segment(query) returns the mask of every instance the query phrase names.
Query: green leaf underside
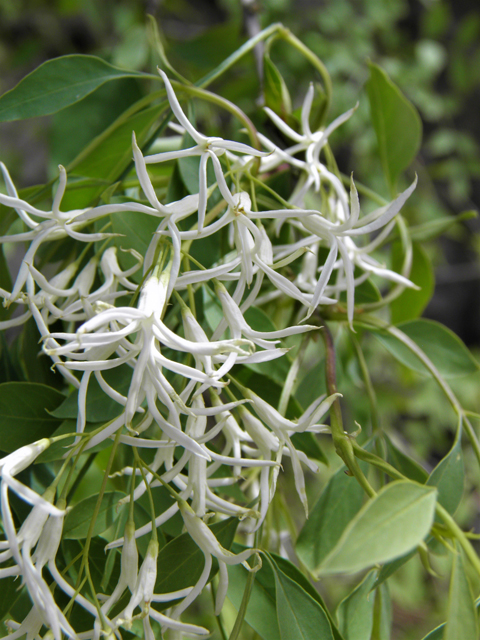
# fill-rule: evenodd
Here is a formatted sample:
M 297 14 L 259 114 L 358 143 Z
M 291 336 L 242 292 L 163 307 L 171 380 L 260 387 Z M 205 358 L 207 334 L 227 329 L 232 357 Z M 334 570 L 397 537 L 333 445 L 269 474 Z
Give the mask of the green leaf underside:
M 465 569 L 463 553 L 458 543 L 455 541 L 455 545 L 457 553 L 453 555 L 453 561 L 449 593 L 449 597 L 447 619 L 444 631 L 443 640 L 477 639 L 479 635 L 477 612 L 476 610 L 471 588 Z
M 366 84 L 366 88 L 369 100 L 372 120 L 376 135 L 385 176 L 391 191 L 395 190 L 397 180 L 400 174 L 411 164 L 417 153 L 420 145 L 422 133 L 422 126 L 420 118 L 416 109 L 405 97 L 384 71 L 377 65 L 370 63 L 370 77 Z
M 142 73 L 120 69 L 111 65 L 98 57 L 87 55 L 68 55 L 46 61 L 22 80 L 12 89 L 3 95 L 0 99 L 0 121 L 9 121 L 53 114 L 68 106 L 77 102 L 105 83 L 114 79 L 130 77 L 142 77 Z
M 59 420 L 48 413 L 57 408 L 64 401 L 64 396 L 59 391 L 42 384 L 26 382 L 7 382 L 0 385 L 0 450 L 9 453 L 21 447 L 41 439 L 50 437 L 60 424 Z
M 438 464 L 431 473 L 427 481 L 427 485 L 436 486 L 438 490 L 438 501 L 451 515 L 455 512 L 461 501 L 464 489 L 464 479 L 465 473 L 463 455 L 461 444 L 461 430 L 460 430 L 450 451 Z
M 315 572 L 318 576 L 339 573 L 354 573 L 378 563 L 388 562 L 405 554 L 420 544 L 428 533 L 433 522 L 437 490 L 409 481 L 394 481 L 382 488 L 375 497 L 370 500 L 366 504 L 349 523 L 336 546 L 322 562 Z
M 448 379 L 463 376 L 478 371 L 479 366 L 462 341 L 451 331 L 441 324 L 430 320 L 420 319 L 398 325 L 399 329 L 415 342 L 435 366 L 443 377 Z M 374 332 L 375 336 L 397 360 L 409 368 L 422 374 L 429 375 L 429 371 L 413 352 L 398 339 L 390 334 L 382 332 Z
M 371 571 L 365 577 L 352 591 L 348 596 L 341 601 L 337 609 L 337 616 L 339 624 L 339 628 L 345 640 L 370 640 L 373 626 L 373 618 L 375 595 L 371 591 L 376 579 L 376 571 Z

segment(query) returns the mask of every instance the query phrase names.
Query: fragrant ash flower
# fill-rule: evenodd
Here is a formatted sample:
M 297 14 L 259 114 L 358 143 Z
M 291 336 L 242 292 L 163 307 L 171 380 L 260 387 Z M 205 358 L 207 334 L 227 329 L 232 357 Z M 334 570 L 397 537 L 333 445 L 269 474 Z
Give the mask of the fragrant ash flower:
M 196 130 L 185 115 L 176 96 L 172 86 L 167 76 L 162 70 L 157 69 L 164 82 L 171 109 L 179 122 L 196 144 L 192 147 L 178 151 L 164 152 L 145 157 L 146 164 L 162 162 L 185 157 L 200 156 L 199 178 L 198 213 L 198 232 L 202 232 L 207 204 L 207 165 L 209 158 L 212 162 L 219 189 L 225 198 L 229 192 L 218 157 L 224 154 L 226 150 L 233 152 L 241 153 L 256 157 L 261 157 L 265 154 L 245 144 L 227 140 L 217 137 L 207 137 Z

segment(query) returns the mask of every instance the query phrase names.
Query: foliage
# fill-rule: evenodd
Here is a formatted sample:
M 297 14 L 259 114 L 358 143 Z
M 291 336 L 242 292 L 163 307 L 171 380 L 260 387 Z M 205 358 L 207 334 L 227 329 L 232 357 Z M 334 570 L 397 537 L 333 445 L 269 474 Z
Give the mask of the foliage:
M 411 590 L 435 579 L 439 602 L 422 592 L 426 614 L 414 637 L 475 638 L 478 634 L 475 591 L 480 583 L 480 560 L 473 545 L 471 491 L 477 491 L 480 446 L 474 427 L 479 364 L 459 337 L 443 325 L 420 317 L 433 292 L 432 239 L 456 224 L 439 206 L 433 214 L 425 185 L 436 171 L 414 163 L 421 144 L 421 121 L 416 108 L 393 81 L 394 60 L 351 68 L 337 29 L 350 15 L 349 3 L 338 2 L 321 18 L 336 38 L 329 48 L 307 29 L 303 41 L 277 22 L 243 43 L 236 20 L 186 43 L 171 42 L 166 51 L 155 21 L 133 27 L 113 56 L 69 55 L 45 62 L 0 98 L 0 116 L 4 121 L 53 115 L 53 131 L 64 132 L 54 152 L 64 165 L 50 182 L 18 191 L 3 163 L 4 193 L 0 193 L 3 264 L 10 262 L 15 246 L 27 245 L 18 272 L 2 276 L 1 358 L 0 411 L 2 539 L 0 543 L 1 617 L 14 636 L 93 637 L 108 635 L 178 638 L 207 635 L 217 619 L 219 638 L 395 639 L 391 603 L 403 603 Z M 404 4 L 397 1 L 387 14 L 377 3 L 366 3 L 364 21 L 353 29 L 347 51 L 367 41 L 364 33 L 400 16 Z M 368 131 L 349 140 L 353 166 L 367 145 L 367 159 L 352 178 L 340 172 L 330 143 L 338 128 L 340 149 L 357 126 Z M 421 76 L 404 81 L 425 120 L 442 120 L 447 105 L 429 106 Z M 439 73 L 439 51 L 424 41 L 414 54 L 431 60 L 429 82 Z M 360 108 L 351 97 L 359 78 L 366 81 Z M 423 29 L 431 35 L 442 21 L 432 12 Z M 353 81 L 337 95 L 336 80 L 348 71 Z M 402 581 L 421 561 L 423 571 L 402 590 Z M 306 71 L 317 83 L 301 86 L 302 103 L 295 98 Z M 251 52 L 263 70 L 263 85 L 257 82 Z M 212 590 L 213 608 L 201 600 L 204 589 Z M 282 10 L 266 3 L 266 19 Z M 128 89 L 129 99 L 113 99 Z

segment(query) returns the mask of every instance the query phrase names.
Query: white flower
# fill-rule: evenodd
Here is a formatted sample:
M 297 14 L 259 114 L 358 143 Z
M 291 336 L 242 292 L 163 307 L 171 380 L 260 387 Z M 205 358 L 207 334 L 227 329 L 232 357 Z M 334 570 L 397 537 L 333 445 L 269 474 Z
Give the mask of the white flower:
M 221 611 L 228 587 L 228 574 L 226 566 L 244 563 L 252 554 L 256 553 L 256 549 L 248 549 L 236 555 L 222 547 L 211 530 L 195 513 L 188 503 L 182 499 L 179 503 L 180 510 L 187 532 L 203 552 L 205 559 L 204 569 L 197 583 L 184 601 L 173 610 L 173 616 L 177 618 L 202 591 L 208 580 L 212 564 L 212 557 L 216 557 L 219 564 L 220 579 L 217 594 L 215 610 L 216 616 Z
M 99 233 L 83 234 L 78 229 L 86 225 L 85 221 L 79 221 L 79 217 L 87 210 L 75 210 L 64 212 L 60 210 L 61 202 L 65 192 L 67 181 L 66 171 L 63 166 L 59 165 L 59 183 L 54 197 L 51 211 L 47 212 L 40 210 L 19 198 L 12 181 L 5 166 L 0 162 L 0 167 L 3 173 L 9 195 L 0 194 L 0 203 L 15 209 L 25 224 L 30 227 L 30 231 L 0 237 L 0 243 L 9 242 L 19 242 L 32 241 L 26 253 L 21 265 L 12 291 L 7 300 L 8 304 L 17 299 L 26 281 L 29 271 L 29 267 L 34 264 L 36 252 L 42 243 L 63 238 L 68 236 L 83 242 L 93 242 L 103 240 L 112 234 Z M 118 209 L 115 205 L 107 205 L 90 210 L 90 219 L 100 217 Z M 37 222 L 29 216 L 34 216 L 40 218 L 42 222 Z
M 179 122 L 196 143 L 193 147 L 177 151 L 165 152 L 145 157 L 145 163 L 156 163 L 185 157 L 200 156 L 198 210 L 198 231 L 202 232 L 207 203 L 207 163 L 210 158 L 212 162 L 220 191 L 225 198 L 229 192 L 218 156 L 222 155 L 227 150 L 259 157 L 265 154 L 245 144 L 227 140 L 217 137 L 208 137 L 200 133 L 194 128 L 185 115 L 176 96 L 168 78 L 162 70 L 158 69 L 159 73 L 164 81 L 168 99 L 172 110 Z

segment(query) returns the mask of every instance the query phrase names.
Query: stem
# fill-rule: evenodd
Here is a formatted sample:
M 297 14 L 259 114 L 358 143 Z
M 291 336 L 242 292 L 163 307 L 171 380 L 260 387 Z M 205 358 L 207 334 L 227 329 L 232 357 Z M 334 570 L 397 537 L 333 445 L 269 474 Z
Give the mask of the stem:
M 343 422 L 340 403 L 337 397 L 331 407 L 330 416 L 332 437 L 336 452 L 344 462 L 350 472 L 357 480 L 370 498 L 376 495 L 375 491 L 368 481 L 355 458 L 353 446 L 354 440 L 343 430 Z M 337 393 L 335 356 L 335 348 L 332 335 L 327 325 L 322 327 L 321 333 L 325 343 L 326 363 L 326 374 L 327 390 L 329 395 Z
M 253 569 L 257 567 L 261 569 L 261 560 L 257 553 L 255 556 L 255 563 L 248 575 L 243 596 L 234 626 L 231 632 L 228 640 L 238 640 L 243 623 L 245 617 L 255 578 L 256 571 Z M 262 526 L 255 532 L 254 547 L 257 548 L 261 537 Z
M 276 23 L 271 25 L 249 40 L 237 50 L 228 57 L 217 67 L 197 82 L 195 83 L 197 87 L 204 88 L 208 86 L 216 79 L 235 64 L 237 62 L 245 55 L 255 48 L 257 44 L 261 42 L 277 32 L 284 29 L 283 25 L 280 23 Z
M 333 91 L 330 76 L 323 62 L 302 42 L 287 29 L 283 27 L 279 30 L 278 37 L 279 37 L 286 41 L 303 54 L 306 59 L 315 67 L 321 76 L 325 91 L 326 101 L 324 116 L 326 116 L 329 110 Z
M 436 367 L 418 345 L 399 329 L 375 317 L 363 315 L 359 323 L 369 329 L 382 329 L 399 340 L 424 364 L 438 384 L 458 417 L 461 417 L 467 434 L 473 447 L 477 460 L 480 466 L 480 445 L 472 425 L 468 418 L 467 413 L 462 407 L 455 395 Z
M 377 399 L 365 358 L 360 343 L 355 334 L 350 333 L 350 337 L 354 347 L 360 367 L 365 386 L 369 400 L 371 409 L 371 413 L 372 431 L 374 436 L 381 431 L 379 419 Z
M 195 86 L 182 84 L 172 80 L 171 83 L 173 88 L 177 91 L 183 91 L 195 97 L 203 99 L 223 108 L 239 119 L 246 128 L 252 143 L 257 150 L 261 148 L 256 129 L 252 122 L 240 108 L 228 100 L 206 90 Z
M 215 616 L 222 640 L 228 640 L 228 636 L 222 620 L 221 614 Z M 215 609 L 216 597 L 216 590 L 214 584 L 214 580 L 212 580 L 211 584 L 211 592 L 213 604 L 213 608 Z
M 480 559 L 473 548 L 465 534 L 446 510 L 446 509 L 437 503 L 436 508 L 436 514 L 442 519 L 444 524 L 453 536 L 459 543 L 462 547 L 465 553 L 474 567 L 477 573 L 480 575 Z

